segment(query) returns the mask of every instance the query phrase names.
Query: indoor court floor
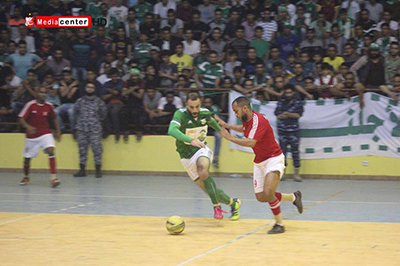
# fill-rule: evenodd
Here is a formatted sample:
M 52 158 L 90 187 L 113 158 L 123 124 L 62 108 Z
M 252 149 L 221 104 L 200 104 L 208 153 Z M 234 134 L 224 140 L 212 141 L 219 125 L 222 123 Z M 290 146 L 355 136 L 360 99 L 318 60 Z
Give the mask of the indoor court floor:
M 70 175 L 59 175 L 61 186 L 54 189 L 50 187 L 47 174 L 32 174 L 30 185 L 23 187 L 18 185 L 22 174 L 0 173 L 0 265 L 218 265 L 400 265 L 400 182 L 385 181 L 305 180 L 301 184 L 288 179 L 280 183 L 279 191 L 285 194 L 300 189 L 303 194 L 304 214 L 299 214 L 291 203 L 280 203 L 285 221 L 286 233 L 278 235 L 265 234 L 273 224 L 273 217 L 268 205 L 259 203 L 255 199 L 251 178 L 214 178 L 218 184 L 228 195 L 242 199 L 241 220 L 234 222 L 230 221 L 228 212 L 223 220 L 214 220 L 210 199 L 188 177 L 154 176 L 104 176 L 101 180 L 90 176 L 83 178 L 75 178 Z M 185 231 L 180 235 L 169 235 L 165 228 L 166 218 L 172 215 L 178 215 L 184 218 L 186 225 Z M 231 208 L 222 206 L 227 212 Z

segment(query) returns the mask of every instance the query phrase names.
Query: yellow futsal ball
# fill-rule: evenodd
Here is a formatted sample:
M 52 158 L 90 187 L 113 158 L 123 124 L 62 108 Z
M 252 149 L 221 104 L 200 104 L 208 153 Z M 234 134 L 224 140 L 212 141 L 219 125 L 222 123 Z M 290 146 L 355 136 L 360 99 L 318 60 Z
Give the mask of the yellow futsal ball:
M 183 219 L 179 216 L 172 216 L 167 220 L 166 225 L 166 227 L 167 231 L 171 234 L 179 234 L 183 232 L 185 228 L 185 223 Z

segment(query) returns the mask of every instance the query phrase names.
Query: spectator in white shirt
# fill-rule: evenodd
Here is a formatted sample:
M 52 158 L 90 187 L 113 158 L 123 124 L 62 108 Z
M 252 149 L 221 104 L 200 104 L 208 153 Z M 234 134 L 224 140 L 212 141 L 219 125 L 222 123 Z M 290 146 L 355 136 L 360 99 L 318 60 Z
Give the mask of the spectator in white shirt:
M 158 19 L 162 20 L 167 19 L 167 13 L 169 9 L 172 9 L 176 11 L 176 2 L 169 0 L 162 0 L 161 2 L 157 3 L 154 7 L 154 14 L 157 15 Z
M 116 17 L 120 22 L 125 22 L 127 18 L 128 14 L 128 8 L 122 5 L 122 0 L 116 0 L 116 5 L 110 8 L 109 11 L 109 15 Z
M 193 57 L 197 57 L 200 53 L 200 42 L 192 39 L 194 35 L 192 29 L 189 29 L 189 28 L 185 30 L 185 36 L 186 40 L 184 42 L 183 40 L 184 49 L 184 53 Z

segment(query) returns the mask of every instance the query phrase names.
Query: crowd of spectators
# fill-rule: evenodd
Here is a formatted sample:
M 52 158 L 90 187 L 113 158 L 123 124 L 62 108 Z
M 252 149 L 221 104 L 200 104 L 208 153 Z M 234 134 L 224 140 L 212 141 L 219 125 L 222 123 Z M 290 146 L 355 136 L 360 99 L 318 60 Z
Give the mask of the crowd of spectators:
M 85 94 L 85 86 L 89 81 L 96 85 L 95 94 L 107 104 L 107 117 L 104 123 L 104 135 L 114 134 L 117 142 L 122 134 L 125 140 L 131 131 L 137 132 L 139 140 L 142 133 L 165 133 L 166 128 L 153 126 L 151 132 L 146 132 L 145 125 L 167 125 L 171 119 L 173 112 L 184 105 L 189 88 L 200 90 L 206 104 L 215 113 L 228 112 L 228 89 L 236 90 L 249 97 L 262 101 L 277 101 L 284 97 L 284 88 L 288 83 L 294 86 L 297 99 L 347 98 L 360 95 L 360 107 L 364 105 L 363 94 L 367 88 L 389 96 L 397 102 L 400 89 L 399 25 L 400 15 L 400 1 L 354 0 L 343 1 L 331 0 L 304 0 L 300 1 L 282 0 L 181 0 L 164 0 L 160 1 L 132 0 L 85 1 L 35 0 L 12 1 L 6 0 L 0 3 L 0 122 L 12 122 L 26 103 L 34 98 L 38 87 L 45 86 L 48 90 L 47 101 L 53 104 L 63 133 L 74 129 L 74 103 Z M 25 27 L 25 17 L 40 15 L 54 16 L 67 15 L 86 15 L 107 20 L 107 24 L 86 29 Z M 3 123 L 0 127 L 1 131 L 11 130 L 10 125 Z

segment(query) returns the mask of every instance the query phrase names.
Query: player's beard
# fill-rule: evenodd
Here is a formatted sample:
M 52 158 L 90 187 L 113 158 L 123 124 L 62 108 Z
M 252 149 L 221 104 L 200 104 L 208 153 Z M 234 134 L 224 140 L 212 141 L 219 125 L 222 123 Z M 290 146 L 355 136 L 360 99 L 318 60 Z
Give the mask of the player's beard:
M 241 117 L 241 120 L 242 122 L 246 122 L 248 118 L 248 117 L 246 113 L 243 113 Z
M 197 118 L 198 117 L 198 113 L 197 112 L 195 113 L 191 113 L 192 117 Z

